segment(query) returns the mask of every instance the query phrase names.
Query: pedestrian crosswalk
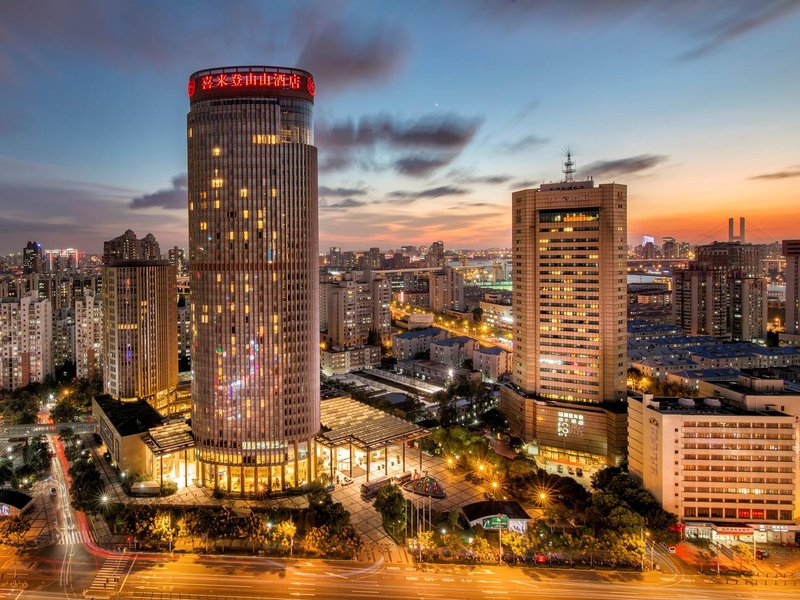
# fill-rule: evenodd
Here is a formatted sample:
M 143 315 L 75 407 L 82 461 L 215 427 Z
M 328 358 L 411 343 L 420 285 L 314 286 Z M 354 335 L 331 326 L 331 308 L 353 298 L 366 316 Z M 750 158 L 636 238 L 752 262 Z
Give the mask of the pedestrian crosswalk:
M 78 545 L 86 543 L 91 543 L 91 539 L 88 538 L 88 534 L 75 529 L 69 530 L 59 530 L 57 533 L 57 545 Z
M 125 575 L 131 560 L 122 556 L 107 559 L 98 572 L 91 586 L 84 591 L 84 597 L 97 599 L 104 598 L 111 598 L 116 592 L 120 584 L 121 580 Z

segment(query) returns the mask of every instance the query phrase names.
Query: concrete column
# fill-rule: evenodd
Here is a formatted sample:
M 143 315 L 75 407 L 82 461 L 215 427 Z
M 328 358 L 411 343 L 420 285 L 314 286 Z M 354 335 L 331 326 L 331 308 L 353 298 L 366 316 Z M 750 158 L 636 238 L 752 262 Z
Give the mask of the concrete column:
M 366 481 L 368 484 L 370 477 L 370 455 L 371 453 L 369 447 L 367 447 L 366 456 Z
M 388 475 L 388 444 L 384 444 L 384 475 Z
M 329 449 L 330 453 L 329 465 L 330 469 L 330 475 L 331 481 L 333 480 L 335 467 L 335 451 L 334 453 L 335 448 L 333 446 Z
M 401 443 L 402 447 L 402 470 L 404 473 L 406 469 L 405 465 L 406 457 L 406 442 L 404 441 Z
M 185 482 L 185 486 L 188 487 L 188 450 L 184 450 L 184 468 Z
M 349 477 L 352 478 L 353 474 L 353 462 L 354 458 L 353 451 L 353 446 L 351 442 L 348 447 L 349 449 Z
M 298 443 L 293 441 L 294 461 L 294 474 L 292 487 L 296 487 L 299 483 L 298 478 L 299 470 L 298 447 Z

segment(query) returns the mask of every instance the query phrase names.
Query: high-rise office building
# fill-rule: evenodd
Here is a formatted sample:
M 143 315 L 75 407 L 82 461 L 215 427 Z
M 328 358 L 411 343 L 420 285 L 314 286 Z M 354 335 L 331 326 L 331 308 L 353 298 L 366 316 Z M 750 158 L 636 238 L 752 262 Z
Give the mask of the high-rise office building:
M 784 324 L 785 332 L 793 337 L 796 341 L 800 341 L 800 240 L 783 240 L 783 253 L 786 262 L 785 273 L 785 283 L 786 287 L 785 298 L 785 315 Z
M 125 235 L 105 243 L 107 261 L 103 268 L 103 380 L 105 393 L 118 400 L 125 401 L 146 400 L 157 410 L 163 410 L 174 400 L 177 387 L 177 341 L 176 278 L 175 267 L 166 260 L 147 260 L 139 257 L 158 255 L 151 249 L 158 244 L 154 239 L 148 241 L 144 250 L 129 230 Z
M 625 445 L 624 404 L 626 389 L 626 226 L 627 186 L 607 183 L 596 186 L 592 180 L 572 181 L 572 162 L 567 159 L 566 181 L 512 193 L 512 221 L 514 346 L 512 384 L 501 388 L 501 408 L 514 434 L 526 441 L 530 450 L 550 459 L 582 463 L 616 463 L 623 457 Z
M 44 271 L 44 249 L 40 243 L 33 241 L 28 241 L 25 248 L 23 250 L 23 258 L 22 262 L 23 270 L 23 274 L 40 273 Z
M 317 151 L 313 144 L 313 78 L 308 72 L 290 68 L 253 66 L 212 69 L 196 72 L 189 79 L 190 110 L 187 119 L 190 264 L 193 325 L 192 365 L 194 374 L 192 423 L 202 485 L 235 494 L 255 494 L 291 488 L 314 478 L 314 439 L 320 428 Z

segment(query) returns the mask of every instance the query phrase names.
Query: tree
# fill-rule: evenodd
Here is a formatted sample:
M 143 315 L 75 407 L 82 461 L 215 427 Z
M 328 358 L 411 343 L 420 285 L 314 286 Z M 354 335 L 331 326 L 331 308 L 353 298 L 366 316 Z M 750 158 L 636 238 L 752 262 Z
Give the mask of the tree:
M 0 526 L 0 540 L 3 544 L 19 548 L 23 546 L 25 536 L 32 526 L 31 516 L 18 514 L 6 518 Z
M 503 548 L 509 551 L 516 559 L 520 559 L 524 557 L 527 550 L 525 537 L 521 534 L 515 531 L 505 531 L 502 535 Z
M 367 345 L 376 346 L 382 346 L 382 341 L 380 335 L 376 329 L 370 328 L 368 332 L 367 341 L 366 340 Z
M 429 551 L 431 551 L 436 548 L 434 532 L 430 531 L 418 531 L 416 538 L 417 539 L 417 543 L 422 553 Z
M 482 320 L 483 313 L 483 309 L 479 307 L 477 307 L 472 310 L 473 319 L 477 322 L 481 322 Z
M 272 536 L 278 543 L 280 549 L 285 552 L 288 551 L 291 553 L 297 528 L 294 522 L 290 520 L 280 522 L 272 528 Z
M 497 408 L 492 408 L 482 414 L 480 418 L 484 425 L 485 425 L 496 431 L 504 430 L 507 425 L 507 421 Z
M 464 547 L 462 539 L 460 535 L 456 533 L 448 533 L 443 536 L 442 540 L 445 546 L 449 551 L 452 556 L 458 556 L 458 555 Z
M 36 423 L 37 418 L 40 407 L 40 399 L 28 391 L 24 390 L 16 390 L 10 394 L 0 399 L 4 421 L 7 424 L 15 425 Z
M 392 485 L 388 485 L 379 489 L 374 505 L 376 510 L 381 514 L 383 520 L 384 526 L 392 536 L 405 529 L 406 519 L 406 501 L 399 487 Z
M 480 561 L 492 561 L 495 557 L 495 552 L 487 540 L 482 537 L 474 537 L 472 545 L 472 550 L 476 558 Z

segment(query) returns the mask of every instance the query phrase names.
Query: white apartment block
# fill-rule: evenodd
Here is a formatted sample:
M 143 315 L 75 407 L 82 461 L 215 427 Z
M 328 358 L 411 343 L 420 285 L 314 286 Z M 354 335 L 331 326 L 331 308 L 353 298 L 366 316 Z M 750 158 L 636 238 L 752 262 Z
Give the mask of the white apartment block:
M 745 410 L 714 398 L 700 399 L 654 398 L 650 395 L 630 395 L 628 403 L 628 443 L 629 471 L 660 502 L 664 509 L 675 514 L 683 521 L 700 521 L 741 526 L 772 526 L 788 536 L 797 515 L 798 478 L 797 424 L 795 416 L 775 410 Z
M 473 352 L 479 348 L 479 343 L 475 339 L 465 336 L 457 336 L 433 341 L 430 346 L 430 360 L 443 364 L 449 367 L 462 367 L 465 360 L 472 360 L 473 356 Z
M 510 374 L 512 369 L 512 354 L 509 352 L 499 347 L 488 347 L 474 350 L 472 354 L 473 369 L 481 372 L 484 381 L 495 383 L 505 376 Z
M 49 300 L 27 296 L 20 299 L 12 298 L 4 298 L 0 300 L 0 389 L 14 389 L 26 386 L 31 383 L 43 381 L 52 371 L 52 312 Z
M 399 361 L 413 359 L 418 353 L 430 351 L 432 342 L 445 338 L 448 334 L 443 330 L 434 327 L 425 329 L 410 331 L 405 333 L 392 335 L 393 356 Z
M 102 298 L 90 290 L 86 290 L 83 295 L 76 298 L 75 305 L 75 337 L 74 335 L 76 373 L 76 377 L 90 379 L 101 376 L 102 364 L 103 321 Z
M 481 321 L 491 327 L 496 331 L 503 332 L 513 332 L 513 321 L 512 308 L 511 304 L 504 304 L 486 301 L 481 301 L 479 305 L 482 311 Z
M 364 346 L 345 348 L 339 348 L 335 347 L 321 351 L 321 370 L 327 376 L 343 374 L 380 365 L 381 361 L 381 347 L 365 345 Z

